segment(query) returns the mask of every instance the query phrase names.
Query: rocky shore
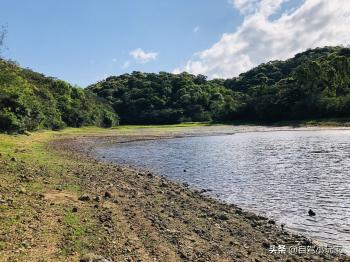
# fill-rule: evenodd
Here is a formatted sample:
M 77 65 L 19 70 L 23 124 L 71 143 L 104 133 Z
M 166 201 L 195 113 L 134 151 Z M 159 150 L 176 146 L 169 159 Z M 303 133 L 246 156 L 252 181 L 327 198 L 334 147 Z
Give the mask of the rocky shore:
M 11 155 L 7 153 L 0 156 L 0 165 L 2 169 L 0 192 L 0 202 L 2 226 L 0 232 L 0 261 L 242 261 L 350 261 L 347 256 L 339 254 L 330 254 L 311 240 L 288 232 L 271 220 L 243 210 L 237 206 L 221 203 L 202 194 L 201 192 L 167 180 L 151 173 L 101 162 L 94 159 L 91 153 L 92 148 L 104 143 L 119 142 L 142 139 L 157 139 L 181 135 L 193 135 L 192 131 L 187 134 L 147 131 L 102 134 L 58 135 L 40 140 L 36 145 L 44 145 L 40 161 L 31 162 L 25 157 L 21 158 L 21 151 Z

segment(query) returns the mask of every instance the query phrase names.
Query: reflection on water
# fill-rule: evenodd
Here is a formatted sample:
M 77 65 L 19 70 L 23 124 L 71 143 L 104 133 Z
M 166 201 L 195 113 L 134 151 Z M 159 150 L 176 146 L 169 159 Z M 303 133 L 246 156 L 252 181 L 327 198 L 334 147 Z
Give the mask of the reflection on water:
M 350 131 L 336 131 L 292 131 L 243 133 L 231 135 L 219 136 L 196 137 L 118 144 L 96 150 L 99 157 L 105 156 L 106 160 L 147 168 L 159 174 L 164 175 L 173 180 L 187 183 L 198 188 L 211 189 L 212 195 L 226 201 L 275 219 L 281 223 L 285 223 L 287 228 L 297 231 L 329 244 L 342 245 L 348 254 L 350 250 Z M 311 218 L 307 213 L 310 208 L 316 212 L 316 216 Z

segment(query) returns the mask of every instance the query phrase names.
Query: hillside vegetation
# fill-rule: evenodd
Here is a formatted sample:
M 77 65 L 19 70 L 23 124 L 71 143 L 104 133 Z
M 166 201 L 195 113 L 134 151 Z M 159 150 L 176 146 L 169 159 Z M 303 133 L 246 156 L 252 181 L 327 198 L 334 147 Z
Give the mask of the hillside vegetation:
M 272 122 L 283 120 L 300 120 L 308 118 L 333 117 L 346 117 L 350 115 L 350 49 L 339 47 L 326 47 L 311 50 L 298 54 L 293 58 L 285 61 L 273 61 L 259 66 L 237 77 L 225 80 L 221 79 L 208 80 L 202 75 L 192 75 L 187 73 L 175 74 L 160 72 L 159 74 L 135 72 L 118 76 L 113 76 L 87 88 L 106 100 L 120 115 L 121 123 L 155 124 L 166 123 L 175 123 L 185 121 L 216 121 L 249 120 Z
M 60 129 L 66 126 L 74 127 L 78 127 L 86 125 L 94 125 L 104 127 L 108 127 L 114 125 L 118 120 L 117 115 L 109 105 L 90 91 L 72 86 L 66 82 L 37 73 L 27 69 L 23 69 L 11 62 L 0 60 L 0 131 L 5 132 L 22 132 L 27 130 L 46 129 Z
M 12 63 L 0 59 L 0 132 L 17 132 L 42 128 L 57 129 L 67 126 L 77 127 L 87 125 L 110 127 L 120 122 L 124 124 L 170 124 L 184 122 L 203 121 L 227 122 L 236 120 L 270 122 L 324 118 L 346 118 L 350 116 L 350 49 L 341 47 L 325 47 L 305 51 L 286 61 L 272 61 L 261 65 L 232 79 L 219 79 L 209 80 L 203 75 L 192 75 L 188 73 L 174 74 L 163 72 L 157 74 L 137 72 L 110 77 L 85 89 L 74 87 L 63 81 L 36 73 L 28 69 L 23 69 Z

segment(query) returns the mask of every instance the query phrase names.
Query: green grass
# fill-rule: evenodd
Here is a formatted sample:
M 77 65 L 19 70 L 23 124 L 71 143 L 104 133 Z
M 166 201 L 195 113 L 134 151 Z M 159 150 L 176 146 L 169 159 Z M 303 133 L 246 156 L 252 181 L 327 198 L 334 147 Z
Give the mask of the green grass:
M 77 193 L 81 191 L 81 187 L 79 185 L 75 184 L 66 184 L 63 186 L 63 190 L 66 190 L 72 192 Z
M 83 249 L 84 245 L 82 240 L 81 239 L 84 234 L 86 230 L 85 225 L 81 222 L 80 215 L 77 213 L 72 213 L 71 211 L 67 211 L 64 217 L 64 224 L 69 227 L 68 235 L 66 236 L 69 240 L 67 244 L 68 245 L 63 248 L 63 252 L 66 253 L 70 251 L 71 250 L 75 250 L 75 251 Z

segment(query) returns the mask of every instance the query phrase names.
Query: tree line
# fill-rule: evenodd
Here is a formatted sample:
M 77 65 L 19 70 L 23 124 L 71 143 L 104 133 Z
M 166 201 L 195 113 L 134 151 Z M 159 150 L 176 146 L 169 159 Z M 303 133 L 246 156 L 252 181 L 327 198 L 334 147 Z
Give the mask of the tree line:
M 234 78 L 208 80 L 206 76 L 186 73 L 174 74 L 165 72 L 155 73 L 136 72 L 110 77 L 84 89 L 73 86 L 63 81 L 22 68 L 10 61 L 0 60 L 0 132 L 21 132 L 43 128 L 52 129 L 59 129 L 67 126 L 78 127 L 86 125 L 109 127 L 119 123 L 124 124 L 167 124 L 194 121 L 228 122 L 236 120 L 245 121 L 258 121 L 270 123 L 283 120 L 297 120 L 330 117 L 350 117 L 350 49 L 342 47 L 324 47 L 305 51 L 286 61 L 272 61 L 258 66 Z
M 249 71 L 231 79 L 219 79 L 209 80 L 203 75 L 192 75 L 187 73 L 175 74 L 160 72 L 160 74 L 136 72 L 119 76 L 112 76 L 87 88 L 108 102 L 119 115 L 121 123 L 130 124 L 153 124 L 176 123 L 187 121 L 208 121 L 225 122 L 235 120 L 273 122 L 284 120 L 300 120 L 310 118 L 333 117 L 350 117 L 350 49 L 341 47 L 325 47 L 307 50 L 286 61 L 272 61 L 258 66 Z

